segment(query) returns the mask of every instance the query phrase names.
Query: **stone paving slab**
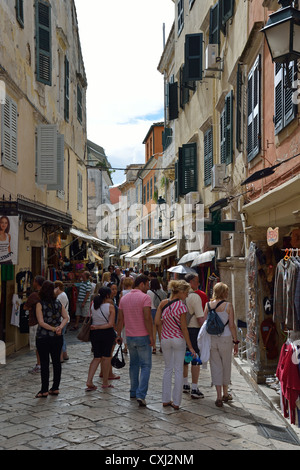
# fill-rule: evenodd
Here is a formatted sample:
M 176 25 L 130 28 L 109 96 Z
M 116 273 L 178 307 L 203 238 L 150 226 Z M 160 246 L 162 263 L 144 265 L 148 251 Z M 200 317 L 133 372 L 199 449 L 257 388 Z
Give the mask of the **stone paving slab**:
M 255 390 L 237 367 L 233 364 L 231 392 L 234 400 L 220 408 L 215 407 L 216 392 L 211 383 L 209 368 L 200 370 L 199 388 L 205 395 L 205 399 L 193 400 L 188 394 L 184 394 L 180 411 L 162 407 L 161 399 L 162 377 L 164 365 L 162 353 L 154 355 L 146 408 L 140 408 L 135 400 L 129 397 L 129 359 L 127 355 L 125 368 L 116 372 L 121 376 L 120 380 L 111 381 L 115 388 L 101 390 L 101 379 L 95 376 L 95 383 L 99 388 L 94 392 L 85 393 L 85 385 L 89 364 L 92 358 L 90 345 L 79 342 L 74 334 L 68 333 L 67 338 L 70 360 L 63 363 L 61 387 L 59 397 L 50 396 L 45 399 L 34 399 L 35 395 L 40 388 L 40 375 L 31 375 L 27 371 L 34 366 L 35 354 L 28 351 L 8 357 L 6 365 L 0 365 L 0 450 L 95 450 L 121 452 L 127 451 L 138 452 L 146 451 L 181 452 L 208 450 L 299 450 L 300 446 L 293 443 L 266 437 L 261 433 L 260 422 L 275 426 L 284 433 L 288 427 L 288 423 L 275 408 L 276 396 L 263 397 L 259 391 Z M 300 435 L 299 430 L 294 427 L 292 431 L 297 439 Z

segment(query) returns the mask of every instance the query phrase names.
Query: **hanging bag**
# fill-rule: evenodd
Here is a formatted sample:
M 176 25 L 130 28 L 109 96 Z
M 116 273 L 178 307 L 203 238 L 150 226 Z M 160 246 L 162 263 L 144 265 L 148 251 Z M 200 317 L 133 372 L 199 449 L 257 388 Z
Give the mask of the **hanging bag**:
M 226 301 L 224 300 L 223 300 L 218 303 L 214 309 L 211 309 L 211 308 L 208 302 L 207 304 L 208 308 L 209 311 L 206 323 L 206 329 L 208 334 L 220 336 L 224 331 L 225 326 L 229 323 L 229 320 L 224 324 L 219 316 L 216 311 L 216 310 L 219 306 L 220 305 Z
M 76 338 L 83 342 L 89 342 L 90 340 L 90 329 L 92 324 L 91 305 L 90 308 L 89 316 L 84 319 L 83 323 L 79 332 Z
M 114 368 L 119 369 L 123 368 L 125 366 L 125 362 L 123 353 L 121 345 L 120 344 L 115 354 L 114 355 L 111 360 L 111 364 Z M 120 353 L 120 357 L 119 359 L 119 355 Z

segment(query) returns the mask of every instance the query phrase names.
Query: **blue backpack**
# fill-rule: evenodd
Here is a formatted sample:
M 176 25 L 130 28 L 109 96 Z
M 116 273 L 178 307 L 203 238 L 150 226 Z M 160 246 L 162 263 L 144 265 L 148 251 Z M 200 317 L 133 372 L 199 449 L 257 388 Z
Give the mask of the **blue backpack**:
M 218 303 L 214 309 L 211 309 L 209 303 L 207 304 L 209 312 L 208 315 L 206 325 L 206 330 L 208 334 L 220 336 L 224 331 L 225 326 L 229 323 L 229 319 L 226 324 L 224 324 L 219 316 L 216 311 L 216 310 L 220 304 L 221 305 L 226 300 L 223 300 Z

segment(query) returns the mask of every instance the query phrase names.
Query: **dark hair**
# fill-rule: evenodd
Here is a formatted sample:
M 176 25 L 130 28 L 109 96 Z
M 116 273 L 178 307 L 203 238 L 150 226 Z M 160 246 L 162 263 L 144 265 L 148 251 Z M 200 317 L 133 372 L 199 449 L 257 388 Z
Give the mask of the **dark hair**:
M 150 277 L 157 278 L 157 273 L 153 271 L 151 271 L 149 275 Z
M 99 290 L 98 294 L 95 296 L 93 301 L 94 303 L 94 308 L 97 310 L 104 302 L 109 296 L 110 298 L 111 290 L 109 287 L 101 287 Z
M 195 278 L 196 276 L 198 279 L 198 275 L 196 274 L 190 273 L 185 275 L 185 279 L 188 283 L 189 282 Z
M 54 282 L 47 280 L 45 281 L 44 281 L 41 288 L 39 292 L 39 296 L 41 300 L 47 301 L 51 301 L 56 299 L 56 297 L 54 291 L 55 286 Z
M 36 283 L 40 286 L 42 286 L 45 280 L 44 276 L 38 275 L 34 277 L 34 279 Z
M 147 276 L 143 274 L 142 274 L 138 276 L 137 276 L 134 282 L 134 287 L 138 287 L 141 283 L 145 283 L 144 284 L 149 281 L 149 280 L 148 276 Z
M 150 275 L 149 274 L 149 271 L 147 270 L 145 270 L 143 274 L 146 276 Z
M 150 289 L 155 291 L 160 289 L 160 283 L 157 278 L 154 278 L 150 280 Z
M 116 285 L 117 288 L 117 283 L 113 282 L 109 282 L 106 287 L 110 288 L 111 286 Z

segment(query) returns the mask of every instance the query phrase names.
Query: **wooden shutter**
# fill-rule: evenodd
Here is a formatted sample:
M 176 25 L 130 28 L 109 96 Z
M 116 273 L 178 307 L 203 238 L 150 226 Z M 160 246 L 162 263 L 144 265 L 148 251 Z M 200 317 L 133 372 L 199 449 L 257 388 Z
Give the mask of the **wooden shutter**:
M 225 162 L 228 166 L 228 164 L 232 163 L 233 157 L 233 93 L 232 91 L 225 97 L 225 120 L 224 125 L 225 127 L 224 131 L 225 135 Z
M 64 96 L 64 116 L 66 121 L 68 122 L 69 120 L 69 102 L 70 100 L 69 95 L 69 91 L 70 85 L 69 87 L 70 82 L 69 65 L 69 61 L 67 57 L 65 57 L 65 65 L 64 63 L 65 69 L 65 77 Z
M 178 118 L 178 84 L 179 83 L 175 82 L 173 83 L 169 83 L 169 120 L 173 120 Z
M 35 6 L 36 16 L 36 45 L 37 67 L 37 80 L 47 85 L 51 85 L 52 66 L 51 47 L 51 6 L 47 3 L 40 1 L 36 0 Z
M 192 191 L 197 191 L 197 147 L 196 143 L 187 144 L 183 145 L 182 150 L 182 157 L 180 167 L 181 165 L 181 194 L 184 195 Z
M 57 125 L 39 125 L 37 129 L 37 183 L 51 185 L 57 184 L 57 170 L 58 166 L 57 159 L 57 149 L 58 145 L 57 140 Z
M 51 190 L 64 191 L 64 135 L 58 134 L 57 137 L 57 182 L 54 184 L 48 184 L 47 186 L 47 190 Z
M 218 1 L 210 10 L 210 18 L 209 39 L 209 43 L 212 44 L 220 44 L 220 5 Z
M 222 0 L 222 4 L 221 2 L 222 8 L 222 25 L 226 25 L 224 24 L 233 16 L 234 10 L 234 0 Z
M 179 198 L 179 170 L 178 172 L 179 163 L 177 160 L 175 163 L 175 180 L 174 184 L 175 188 L 175 202 L 178 202 Z
M 16 172 L 18 163 L 17 156 L 17 124 L 18 116 L 17 105 L 10 97 L 6 96 L 4 105 L 2 105 L 2 163 L 4 167 L 11 170 Z
M 275 136 L 296 117 L 297 112 L 297 108 L 293 102 L 293 90 L 287 87 L 286 86 L 286 76 L 287 72 L 285 68 L 279 64 L 275 64 L 275 111 L 274 116 Z M 290 83 L 294 82 L 296 66 L 293 60 L 289 65 L 288 72 Z
M 243 93 L 243 81 L 242 68 L 241 64 L 238 64 L 237 74 L 236 81 L 236 148 L 241 151 L 242 141 L 242 126 L 243 118 L 242 120 L 243 112 L 243 101 L 242 97 Z
M 213 165 L 213 131 L 212 127 L 208 130 L 207 130 L 204 136 L 204 182 L 205 186 L 207 186 L 211 184 L 211 172 Z
M 247 151 L 248 161 L 250 161 L 259 153 L 260 149 L 261 136 L 260 135 L 260 125 L 261 127 L 260 118 L 260 101 L 261 91 L 260 68 L 260 54 L 256 60 L 248 76 L 248 102 L 247 125 Z
M 220 162 L 222 163 L 226 163 L 226 155 L 225 128 L 225 108 L 224 108 L 220 116 Z
M 203 62 L 203 36 L 202 32 L 197 34 L 190 34 L 186 35 L 185 40 L 185 56 L 184 75 L 184 79 L 185 83 L 193 81 L 202 80 Z
M 23 29 L 24 27 L 24 4 L 23 0 L 16 0 L 16 17 L 18 22 Z

